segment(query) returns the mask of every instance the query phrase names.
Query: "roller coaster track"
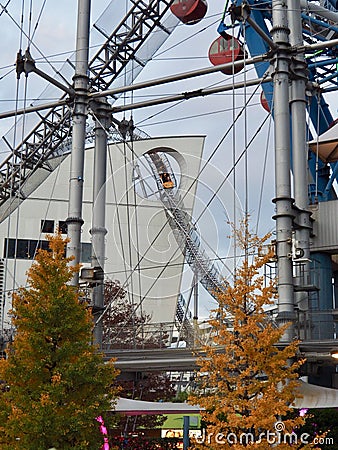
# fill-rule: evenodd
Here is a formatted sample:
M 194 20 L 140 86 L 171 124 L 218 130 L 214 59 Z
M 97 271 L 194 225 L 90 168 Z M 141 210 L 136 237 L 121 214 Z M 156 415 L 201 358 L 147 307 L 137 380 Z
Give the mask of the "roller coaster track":
M 224 283 L 221 275 L 217 267 L 207 255 L 205 251 L 201 246 L 198 234 L 190 216 L 185 210 L 183 201 L 175 187 L 171 189 L 164 189 L 162 181 L 159 174 L 164 172 L 169 174 L 175 186 L 176 182 L 170 163 L 164 153 L 160 154 L 156 152 L 146 154 L 146 157 L 158 186 L 161 200 L 165 208 L 166 214 L 176 240 L 187 262 L 193 271 L 197 279 L 212 296 L 216 298 L 218 293 L 224 291 Z
M 38 177 L 47 177 L 55 168 L 50 159 L 64 155 L 64 149 L 69 147 L 67 142 L 71 136 L 71 123 L 73 98 L 64 94 L 61 98 L 60 104 L 49 109 L 45 115 L 38 114 L 39 122 L 15 148 L 5 137 L 4 143 L 9 147 L 10 155 L 0 164 L 0 221 L 4 220 L 16 207 L 24 199 L 34 190 L 34 182 L 30 179 L 41 169 Z M 172 29 L 165 26 L 165 17 L 173 0 L 132 0 L 130 9 L 112 33 L 108 35 L 98 27 L 95 28 L 105 37 L 105 42 L 89 63 L 89 92 L 96 92 L 110 87 L 131 61 L 133 62 L 133 73 L 138 74 L 136 65 L 141 68 L 146 64 L 147 60 L 141 61 L 138 56 L 145 42 L 149 45 L 149 41 L 159 30 L 167 36 L 171 33 Z M 163 41 L 156 47 L 156 42 L 153 46 L 153 52 L 161 45 Z

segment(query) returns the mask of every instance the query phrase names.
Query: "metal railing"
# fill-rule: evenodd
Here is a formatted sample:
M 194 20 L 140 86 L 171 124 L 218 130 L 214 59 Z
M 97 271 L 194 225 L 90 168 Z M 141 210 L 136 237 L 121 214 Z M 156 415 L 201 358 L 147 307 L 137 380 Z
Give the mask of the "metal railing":
M 311 311 L 298 311 L 297 326 L 298 336 L 304 341 L 312 341 L 333 340 L 337 338 L 338 325 L 336 321 L 338 317 L 335 313 L 336 311 L 338 314 L 338 310 L 330 309 L 329 310 Z
M 103 350 L 120 349 L 145 349 L 168 348 L 170 344 L 175 324 L 174 322 L 166 322 L 164 323 L 151 323 L 141 324 L 136 326 L 130 325 L 117 324 L 105 330 L 102 345 Z

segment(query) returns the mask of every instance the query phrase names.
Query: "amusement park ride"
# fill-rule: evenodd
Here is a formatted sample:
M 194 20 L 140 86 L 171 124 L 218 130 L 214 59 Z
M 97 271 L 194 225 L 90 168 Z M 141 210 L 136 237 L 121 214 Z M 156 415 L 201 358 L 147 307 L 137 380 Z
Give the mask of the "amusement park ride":
M 103 291 L 105 248 L 105 196 L 99 196 L 106 184 L 105 167 L 109 129 L 119 130 L 121 140 L 135 139 L 138 135 L 132 124 L 117 120 L 114 113 L 176 100 L 194 98 L 228 90 L 228 86 L 189 92 L 174 97 L 117 107 L 112 104 L 120 94 L 219 71 L 231 77 L 249 65 L 254 65 L 258 77 L 250 85 L 260 84 L 263 90 L 262 103 L 275 119 L 275 183 L 276 259 L 278 287 L 277 323 L 293 323 L 283 340 L 290 341 L 297 335 L 302 341 L 300 349 L 309 358 L 306 372 L 314 383 L 337 387 L 336 366 L 331 354 L 336 348 L 336 333 L 338 281 L 338 215 L 336 187 L 338 169 L 337 130 L 325 96 L 338 88 L 338 16 L 336 1 L 327 0 L 322 3 L 301 0 L 256 0 L 227 2 L 218 27 L 219 37 L 210 45 L 209 56 L 211 67 L 144 82 L 117 87 L 115 82 L 130 62 L 136 66 L 135 75 L 143 68 L 139 55 L 158 30 L 169 36 L 178 21 L 189 26 L 202 21 L 208 10 L 207 0 L 133 0 L 129 2 L 129 9 L 110 35 L 98 29 L 105 41 L 90 61 L 88 57 L 90 0 L 79 0 L 76 61 L 73 85 L 56 82 L 38 68 L 29 51 L 18 55 L 16 67 L 18 77 L 35 73 L 51 82 L 65 92 L 58 102 L 28 107 L 24 110 L 0 114 L 0 118 L 37 112 L 41 120 L 11 151 L 11 155 L 0 165 L 0 213 L 2 222 L 36 187 L 35 177 L 43 171 L 47 174 L 54 170 L 52 159 L 68 151 L 71 136 L 71 165 L 67 227 L 71 241 L 67 250 L 69 256 L 74 256 L 74 265 L 80 261 L 81 240 L 84 154 L 88 110 L 95 118 L 95 126 L 88 132 L 95 140 L 95 160 L 94 197 L 102 198 L 93 210 L 91 235 L 93 249 L 91 268 L 81 275 L 93 286 L 92 301 L 96 323 L 95 336 L 98 343 L 102 341 Z M 211 260 L 206 257 L 196 236 L 190 217 L 182 211 L 182 202 L 170 161 L 161 153 L 149 152 L 146 156 L 150 172 L 155 179 L 168 220 L 183 254 L 199 281 L 211 293 L 222 287 L 220 273 Z M 181 323 L 188 321 L 186 312 L 182 310 L 182 303 L 178 303 L 177 315 Z M 159 48 L 165 37 L 154 45 L 149 57 Z M 334 137 L 324 138 L 331 126 Z M 80 280 L 76 275 L 72 282 L 76 286 Z M 231 88 L 243 87 L 243 82 Z

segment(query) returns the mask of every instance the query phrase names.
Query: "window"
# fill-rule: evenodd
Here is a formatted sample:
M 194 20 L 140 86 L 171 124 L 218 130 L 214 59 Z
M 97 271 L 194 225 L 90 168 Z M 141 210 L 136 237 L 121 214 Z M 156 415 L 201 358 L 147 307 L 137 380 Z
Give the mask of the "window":
M 4 244 L 4 257 L 11 259 L 15 258 L 20 259 L 34 259 L 37 249 L 41 248 L 47 250 L 49 249 L 49 242 L 44 240 L 44 241 L 31 240 L 23 239 L 7 239 L 6 237 Z
M 16 256 L 17 258 L 22 259 L 29 259 L 29 242 L 28 240 L 18 239 L 17 241 Z
M 49 242 L 47 241 L 41 240 L 43 241 L 39 241 L 38 244 L 38 248 L 44 250 L 49 250 Z
M 33 259 L 35 257 L 38 247 L 39 249 L 38 245 L 39 241 L 35 240 L 30 240 L 29 243 L 29 251 L 28 256 L 29 254 L 29 259 Z
M 41 220 L 41 231 L 44 233 L 54 233 L 54 220 Z
M 58 227 L 61 234 L 67 234 L 67 222 L 65 221 L 59 221 L 58 223 Z
M 8 239 L 6 238 L 4 242 L 4 253 L 3 251 L 4 258 L 15 259 L 13 258 L 22 259 L 34 259 L 37 249 L 49 250 L 49 242 L 45 240 L 41 240 L 39 241 L 35 240 L 23 239 Z M 91 243 L 81 243 L 81 255 L 80 260 L 84 263 L 91 263 L 91 257 L 92 247 Z M 66 248 L 64 253 L 66 256 Z
M 82 243 L 81 246 L 81 255 L 80 259 L 82 263 L 90 263 L 91 261 L 91 243 Z
M 4 251 L 3 256 L 4 254 L 4 258 L 14 258 L 15 254 L 16 240 L 14 239 L 8 239 L 6 238 L 4 242 Z

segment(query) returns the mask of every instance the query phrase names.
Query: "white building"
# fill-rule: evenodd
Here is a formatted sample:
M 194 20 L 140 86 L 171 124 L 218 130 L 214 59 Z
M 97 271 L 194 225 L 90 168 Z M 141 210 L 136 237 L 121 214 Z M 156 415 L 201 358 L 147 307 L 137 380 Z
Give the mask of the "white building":
M 184 199 L 184 209 L 188 214 L 192 213 L 204 140 L 203 136 L 153 138 L 127 143 L 118 143 L 109 145 L 107 166 L 106 237 L 106 245 L 105 278 L 113 280 L 118 280 L 127 287 L 129 299 L 136 305 L 140 304 L 140 310 L 150 315 L 153 322 L 173 322 L 175 317 L 177 298 L 180 288 L 184 258 L 174 237 L 158 193 L 158 186 L 144 155 L 150 152 L 164 153 L 169 160 L 174 173 L 172 177 L 177 182 L 173 190 Z M 26 284 L 26 273 L 32 262 L 36 248 L 47 246 L 46 235 L 54 232 L 58 226 L 65 233 L 68 209 L 70 154 L 59 158 L 59 164 L 52 163 L 56 167 L 12 214 L 1 222 L 0 229 L 2 242 L 4 271 L 3 289 L 8 295 L 4 295 L 2 309 L 5 329 L 9 327 L 7 314 L 11 303 L 11 291 Z M 92 147 L 86 149 L 83 198 L 82 259 L 83 265 L 90 265 L 92 252 L 90 231 L 93 202 L 93 171 L 94 151 Z

